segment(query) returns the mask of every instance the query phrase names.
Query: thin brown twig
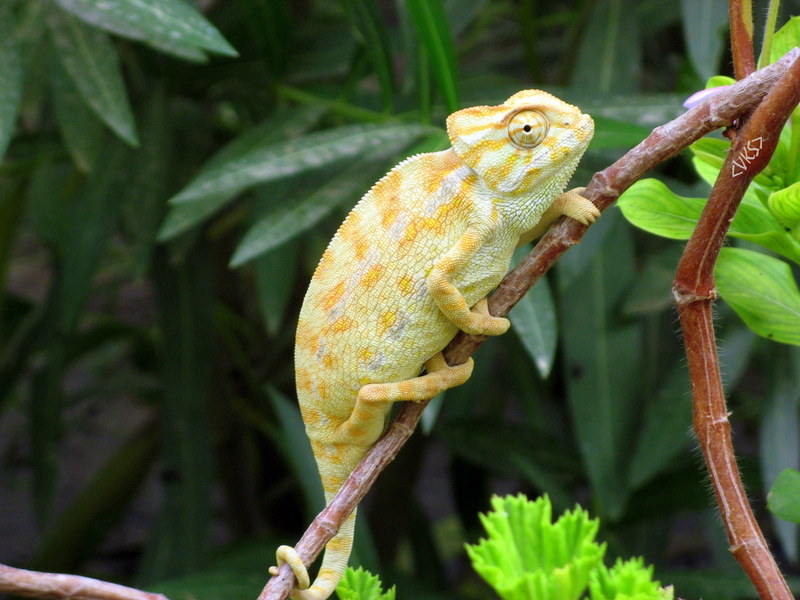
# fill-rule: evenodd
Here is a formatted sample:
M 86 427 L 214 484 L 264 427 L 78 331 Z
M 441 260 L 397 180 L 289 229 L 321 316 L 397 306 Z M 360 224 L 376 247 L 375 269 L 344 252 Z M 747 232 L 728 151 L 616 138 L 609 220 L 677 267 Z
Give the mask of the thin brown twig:
M 679 263 L 674 282 L 674 292 L 684 338 L 693 396 L 694 429 L 704 456 L 733 554 L 751 580 L 761 599 L 790 600 L 792 595 L 770 552 L 749 504 L 735 460 L 727 408 L 721 380 L 712 319 L 712 303 L 716 297 L 713 270 L 731 221 L 750 182 L 768 164 L 778 142 L 781 131 L 792 110 L 800 101 L 800 58 L 797 58 L 752 114 L 744 119 L 730 149 L 698 223 Z
M 731 49 L 735 78 L 740 81 L 755 71 L 756 67 L 753 45 L 753 25 L 751 0 L 729 0 L 729 14 Z
M 163 594 L 151 593 L 108 582 L 75 575 L 49 573 L 20 569 L 0 564 L 0 591 L 11 594 L 39 598 L 81 600 L 168 600 Z
M 752 111 L 800 53 L 796 48 L 780 60 L 712 96 L 703 103 L 672 121 L 655 129 L 646 139 L 605 170 L 595 174 L 583 194 L 603 210 L 644 173 L 677 154 L 687 146 L 711 131 L 731 124 L 741 115 Z M 427 403 L 405 403 L 390 427 L 351 474 L 335 497 L 311 524 L 294 548 L 307 566 L 311 564 L 373 484 L 379 474 L 393 459 L 413 431 Z M 528 257 L 506 276 L 489 301 L 490 312 L 503 317 L 567 249 L 579 242 L 586 230 L 585 226 L 565 217 L 560 219 L 539 242 Z M 267 583 L 259 596 L 259 600 L 285 600 L 294 585 L 294 577 L 288 565 L 284 564 Z M 461 364 L 478 349 L 485 337 L 459 333 L 444 351 L 449 364 Z

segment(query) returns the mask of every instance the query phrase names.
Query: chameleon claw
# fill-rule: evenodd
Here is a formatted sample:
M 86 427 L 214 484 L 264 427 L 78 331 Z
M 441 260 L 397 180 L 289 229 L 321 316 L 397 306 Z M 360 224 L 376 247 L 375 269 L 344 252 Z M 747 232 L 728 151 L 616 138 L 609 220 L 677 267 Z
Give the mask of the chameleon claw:
M 470 322 L 466 324 L 466 327 L 461 327 L 462 330 L 470 334 L 494 336 L 503 334 L 510 328 L 510 322 L 507 318 L 501 317 L 497 317 L 490 315 L 488 308 L 488 299 L 484 297 L 476 303 L 470 312 Z

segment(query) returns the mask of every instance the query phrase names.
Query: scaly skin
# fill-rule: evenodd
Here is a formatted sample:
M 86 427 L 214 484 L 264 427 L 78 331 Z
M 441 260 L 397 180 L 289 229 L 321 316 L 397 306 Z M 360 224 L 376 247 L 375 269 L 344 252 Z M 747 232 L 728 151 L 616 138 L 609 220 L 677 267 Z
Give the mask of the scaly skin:
M 467 108 L 450 115 L 446 123 L 452 147 L 445 151 L 413 156 L 400 163 L 369 190 L 344 221 L 325 252 L 313 276 L 300 313 L 295 350 L 297 392 L 302 413 L 328 503 L 383 430 L 393 401 L 422 401 L 467 380 L 473 363 L 449 368 L 440 352 L 459 329 L 475 334 L 498 335 L 509 329 L 508 319 L 489 316 L 484 299 L 506 273 L 514 247 L 541 234 L 557 215 L 566 214 L 588 225 L 600 215 L 595 207 L 575 191 L 561 193 L 572 175 L 594 132 L 590 116 L 544 92 L 528 89 L 515 94 L 502 105 Z M 327 546 L 321 569 L 311 588 L 305 566 L 291 546 L 280 546 L 277 563 L 289 562 L 299 584 L 291 596 L 297 600 L 323 600 L 333 592 L 347 564 L 353 540 L 355 511 Z

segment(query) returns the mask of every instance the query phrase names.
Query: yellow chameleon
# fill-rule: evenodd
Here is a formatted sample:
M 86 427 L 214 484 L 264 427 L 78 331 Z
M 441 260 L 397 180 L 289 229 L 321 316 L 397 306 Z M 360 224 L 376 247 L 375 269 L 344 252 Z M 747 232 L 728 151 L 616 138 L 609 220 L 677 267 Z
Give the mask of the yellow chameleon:
M 452 147 L 444 151 L 417 155 L 404 160 L 373 186 L 348 215 L 326 250 L 312 278 L 300 314 L 295 347 L 296 383 L 300 406 L 328 503 L 383 430 L 393 402 L 424 400 L 468 380 L 473 367 L 472 360 L 460 366 L 447 366 L 441 351 L 459 330 L 474 334 L 499 335 L 508 330 L 509 320 L 488 315 L 486 297 L 507 271 L 514 248 L 542 234 L 556 217 L 563 214 L 589 225 L 601 213 L 575 190 L 561 194 L 595 132 L 592 119 L 575 107 L 539 90 L 520 91 L 498 106 L 479 106 L 454 112 L 446 121 Z M 317 578 L 311 586 L 307 569 L 293 548 L 281 545 L 277 553 L 278 565 L 288 561 L 298 582 L 292 596 L 296 600 L 323 600 L 333 592 L 345 569 L 352 546 L 355 510 L 329 543 Z

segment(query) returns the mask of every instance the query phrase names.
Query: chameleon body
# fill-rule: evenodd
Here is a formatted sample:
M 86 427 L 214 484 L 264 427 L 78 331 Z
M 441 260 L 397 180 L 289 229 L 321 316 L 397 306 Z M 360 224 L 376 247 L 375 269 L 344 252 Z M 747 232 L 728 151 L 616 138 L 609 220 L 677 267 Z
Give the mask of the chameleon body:
M 508 319 L 489 316 L 485 298 L 506 273 L 514 248 L 541 234 L 556 216 L 566 214 L 588 225 L 600 215 L 594 205 L 574 191 L 562 193 L 594 133 L 593 119 L 542 90 L 525 90 L 498 106 L 479 106 L 455 112 L 446 121 L 452 148 L 441 152 L 416 155 L 404 160 L 373 186 L 345 219 L 327 248 L 313 276 L 300 313 L 295 346 L 296 382 L 301 411 L 328 503 L 383 430 L 393 401 L 422 401 L 467 380 L 472 370 L 472 361 L 450 368 L 440 352 L 460 329 L 474 334 L 499 335 L 509 328 Z M 278 564 L 288 561 L 299 583 L 291 597 L 301 600 L 322 600 L 332 594 L 347 564 L 353 540 L 355 511 L 327 546 L 321 570 L 312 586 L 303 562 L 292 548 L 284 545 L 277 552 Z

